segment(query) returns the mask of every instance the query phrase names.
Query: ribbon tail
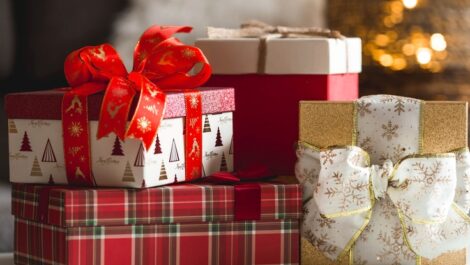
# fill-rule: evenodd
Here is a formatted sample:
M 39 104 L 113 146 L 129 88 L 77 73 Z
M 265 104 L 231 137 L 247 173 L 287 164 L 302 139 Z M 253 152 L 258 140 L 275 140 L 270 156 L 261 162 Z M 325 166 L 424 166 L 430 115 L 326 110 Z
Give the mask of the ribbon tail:
M 202 97 L 200 92 L 196 90 L 191 89 L 184 92 L 186 107 L 186 120 L 185 124 L 186 128 L 185 141 L 185 172 L 186 180 L 192 180 L 201 177 L 202 167 L 202 127 Z
M 147 151 L 150 148 L 155 138 L 163 116 L 165 105 L 166 96 L 158 87 L 143 76 L 135 74 L 137 75 L 132 76 L 133 81 L 140 87 L 140 97 L 133 118 L 132 118 L 128 129 L 126 133 L 127 137 L 136 139 L 140 139 L 143 143 Z
M 128 80 L 122 77 L 113 77 L 110 81 L 106 90 L 101 107 L 100 116 L 97 134 L 97 138 L 99 139 L 106 136 L 113 131 L 122 141 L 125 137 L 128 116 L 132 102 L 136 92 L 135 91 L 134 84 Z
M 76 185 L 87 186 L 92 186 L 96 184 L 92 174 L 91 167 L 91 159 L 88 114 L 88 103 L 87 96 L 100 91 L 105 87 L 100 83 L 87 83 L 83 85 L 75 88 L 64 95 L 62 102 L 62 121 L 64 144 L 64 154 L 67 179 L 69 183 Z

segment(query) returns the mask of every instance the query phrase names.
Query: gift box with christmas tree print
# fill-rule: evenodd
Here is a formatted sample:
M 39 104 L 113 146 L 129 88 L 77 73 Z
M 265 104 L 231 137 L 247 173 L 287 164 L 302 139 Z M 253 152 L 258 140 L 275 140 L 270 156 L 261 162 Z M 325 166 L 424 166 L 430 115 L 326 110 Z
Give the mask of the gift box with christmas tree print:
M 183 93 L 171 93 L 167 95 L 165 114 L 151 147 L 146 150 L 140 140 L 132 139 L 120 140 L 114 133 L 98 140 L 94 137 L 97 133 L 100 106 L 103 94 L 90 96 L 88 105 L 92 171 L 96 185 L 103 186 L 136 187 L 134 188 L 157 186 L 185 180 L 185 105 Z M 65 167 L 61 114 L 61 103 L 65 91 L 60 89 L 38 92 L 14 93 L 6 96 L 5 104 L 8 117 L 9 133 L 10 181 L 20 183 L 47 183 L 64 184 L 68 183 Z M 225 88 L 201 89 L 202 101 L 202 168 L 202 175 L 205 176 L 217 171 L 233 171 L 232 114 L 235 107 L 233 89 Z M 85 128 L 75 128 L 79 131 Z

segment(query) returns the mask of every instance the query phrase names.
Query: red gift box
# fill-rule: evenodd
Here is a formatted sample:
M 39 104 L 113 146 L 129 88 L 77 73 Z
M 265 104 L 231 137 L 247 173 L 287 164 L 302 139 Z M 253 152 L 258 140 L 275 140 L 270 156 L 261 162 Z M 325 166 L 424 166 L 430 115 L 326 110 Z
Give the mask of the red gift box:
M 13 184 L 12 212 L 15 216 L 15 264 L 207 264 L 299 264 L 299 221 L 301 213 L 301 194 L 299 184 L 287 184 L 261 183 L 260 188 L 260 206 L 259 219 L 234 221 L 236 217 L 234 203 L 236 195 L 234 185 L 186 184 L 139 190 L 117 189 L 90 189 L 57 187 L 23 184 Z
M 262 40 L 255 38 L 223 37 L 221 38 L 200 39 L 195 43 L 205 54 L 212 66 L 213 74 L 206 84 L 212 86 L 229 86 L 235 88 L 236 104 L 237 111 L 234 115 L 234 126 L 237 130 L 234 134 L 234 150 L 238 155 L 234 157 L 234 164 L 236 169 L 247 167 L 255 161 L 269 166 L 273 173 L 280 175 L 293 175 L 296 158 L 293 147 L 298 138 L 298 105 L 300 100 L 352 100 L 358 98 L 358 75 L 361 70 L 361 40 L 356 38 L 342 38 L 338 39 L 313 37 L 305 38 L 269 38 Z

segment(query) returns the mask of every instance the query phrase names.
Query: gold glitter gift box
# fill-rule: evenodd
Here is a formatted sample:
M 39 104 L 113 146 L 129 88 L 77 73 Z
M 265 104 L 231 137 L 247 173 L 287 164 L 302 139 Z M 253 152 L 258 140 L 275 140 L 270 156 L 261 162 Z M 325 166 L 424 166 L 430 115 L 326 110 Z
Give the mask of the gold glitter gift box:
M 320 148 L 333 146 L 362 145 L 357 138 L 357 116 L 363 114 L 362 111 L 369 111 L 366 106 L 360 106 L 356 103 L 350 102 L 300 101 L 300 109 L 299 140 Z M 467 146 L 467 102 L 427 101 L 421 103 L 419 128 L 420 132 L 419 137 L 420 153 L 441 153 Z M 313 264 L 317 265 L 340 264 L 367 264 L 357 262 L 350 251 L 349 258 L 344 258 L 340 261 L 331 261 L 303 235 L 301 242 L 301 263 L 305 265 Z M 416 258 L 416 264 L 439 264 L 466 265 L 466 249 L 463 250 L 442 255 L 432 260 Z M 378 257 L 376 264 L 383 264 Z M 397 114 L 406 115 L 406 110 Z M 385 243 L 377 241 L 377 245 Z

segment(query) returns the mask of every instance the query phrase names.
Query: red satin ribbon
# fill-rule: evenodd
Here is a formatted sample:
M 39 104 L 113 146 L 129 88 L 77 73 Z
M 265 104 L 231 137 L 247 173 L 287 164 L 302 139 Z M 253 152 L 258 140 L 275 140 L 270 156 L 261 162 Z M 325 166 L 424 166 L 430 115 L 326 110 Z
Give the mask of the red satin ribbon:
M 234 173 L 222 172 L 217 172 L 205 179 L 206 181 L 223 184 L 235 184 L 234 189 L 234 220 L 237 221 L 256 220 L 260 220 L 261 216 L 261 186 L 257 183 L 248 183 L 251 181 L 255 182 L 269 178 L 271 175 L 267 167 L 262 165 L 258 165 L 245 169 L 247 170 L 239 171 Z
M 64 95 L 62 106 L 62 119 L 66 168 L 68 182 L 77 185 L 95 185 L 91 167 L 87 104 L 87 96 L 105 91 L 101 107 L 97 138 L 102 138 L 113 132 L 122 140 L 129 138 L 140 139 L 146 149 L 150 148 L 155 137 L 163 115 L 165 106 L 165 91 L 184 91 L 186 100 L 186 175 L 189 180 L 201 176 L 202 151 L 201 95 L 195 88 L 203 84 L 211 75 L 211 67 L 201 51 L 196 47 L 185 45 L 171 35 L 180 32 L 190 32 L 192 27 L 160 26 L 153 26 L 144 32 L 135 48 L 133 71 L 128 74 L 121 59 L 113 47 L 108 44 L 84 47 L 69 54 L 64 64 L 65 76 L 72 89 Z M 136 94 L 140 94 L 137 106 L 127 127 L 131 103 Z M 187 73 L 198 64 L 203 66 L 195 76 Z

